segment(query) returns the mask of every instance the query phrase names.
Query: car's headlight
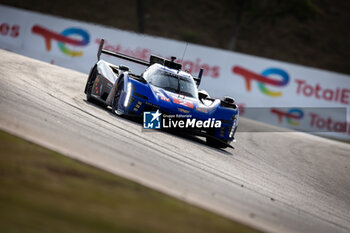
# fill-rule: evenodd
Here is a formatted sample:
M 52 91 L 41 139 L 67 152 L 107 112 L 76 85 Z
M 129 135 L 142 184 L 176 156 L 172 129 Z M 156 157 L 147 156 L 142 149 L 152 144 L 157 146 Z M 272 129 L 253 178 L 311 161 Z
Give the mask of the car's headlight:
M 132 83 L 129 82 L 127 85 L 127 91 L 126 96 L 124 102 L 124 107 L 127 107 L 128 106 L 131 95 L 132 89 Z
M 238 114 L 234 116 L 233 124 L 230 132 L 229 137 L 231 138 L 233 137 L 238 125 Z

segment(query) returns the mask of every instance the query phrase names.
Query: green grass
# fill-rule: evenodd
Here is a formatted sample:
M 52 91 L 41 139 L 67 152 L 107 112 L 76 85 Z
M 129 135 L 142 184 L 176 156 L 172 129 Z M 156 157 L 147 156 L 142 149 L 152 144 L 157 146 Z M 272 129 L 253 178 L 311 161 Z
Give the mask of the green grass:
M 253 229 L 202 209 L 198 208 L 166 195 L 125 179 L 74 160 L 16 137 L 0 131 L 0 232 L 8 233 L 19 232 L 41 232 L 66 232 L 83 233 L 96 232 L 102 233 L 115 232 L 259 232 Z

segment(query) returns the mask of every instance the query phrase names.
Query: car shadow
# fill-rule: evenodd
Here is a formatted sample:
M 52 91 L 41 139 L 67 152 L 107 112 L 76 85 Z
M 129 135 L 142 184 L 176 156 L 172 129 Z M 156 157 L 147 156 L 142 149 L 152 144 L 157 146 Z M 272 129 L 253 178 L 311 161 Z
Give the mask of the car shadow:
M 224 149 L 211 146 L 207 144 L 205 139 L 202 137 L 194 135 L 189 132 L 169 132 L 162 130 L 165 132 L 169 133 L 174 136 L 181 138 L 184 138 L 195 143 L 199 144 L 199 145 L 207 147 L 209 149 L 214 150 L 221 153 L 228 155 L 234 155 L 228 150 L 229 148 Z M 235 149 L 234 147 L 231 149 Z

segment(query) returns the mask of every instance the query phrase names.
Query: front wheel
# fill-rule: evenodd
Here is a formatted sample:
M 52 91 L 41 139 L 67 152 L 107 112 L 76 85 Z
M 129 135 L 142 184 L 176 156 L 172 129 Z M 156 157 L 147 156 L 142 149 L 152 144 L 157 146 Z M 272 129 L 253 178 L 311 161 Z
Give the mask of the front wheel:
M 118 108 L 120 100 L 121 94 L 122 94 L 123 86 L 124 86 L 123 81 L 119 83 L 117 89 L 116 93 L 113 99 L 112 106 L 112 112 L 118 115 L 122 115 L 119 111 L 118 113 Z

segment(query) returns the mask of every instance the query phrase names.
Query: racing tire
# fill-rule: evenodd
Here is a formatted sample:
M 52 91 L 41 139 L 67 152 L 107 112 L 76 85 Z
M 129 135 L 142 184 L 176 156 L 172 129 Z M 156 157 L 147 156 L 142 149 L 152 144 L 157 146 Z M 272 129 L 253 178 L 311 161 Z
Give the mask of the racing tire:
M 117 90 L 113 99 L 112 106 L 111 105 L 112 109 L 112 113 L 115 113 L 117 115 L 121 115 L 123 114 L 118 113 L 118 108 L 121 94 L 123 90 L 124 84 L 122 80 L 118 85 Z

